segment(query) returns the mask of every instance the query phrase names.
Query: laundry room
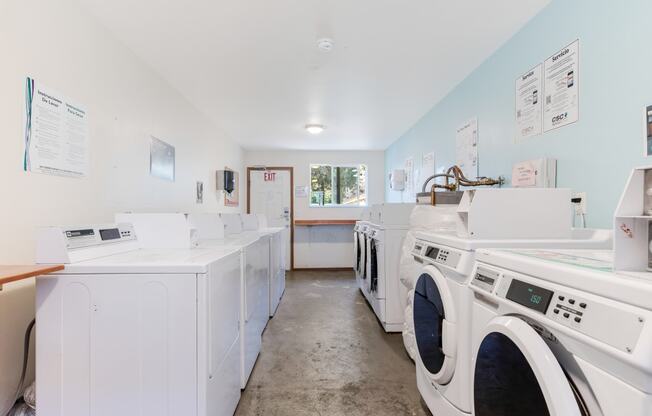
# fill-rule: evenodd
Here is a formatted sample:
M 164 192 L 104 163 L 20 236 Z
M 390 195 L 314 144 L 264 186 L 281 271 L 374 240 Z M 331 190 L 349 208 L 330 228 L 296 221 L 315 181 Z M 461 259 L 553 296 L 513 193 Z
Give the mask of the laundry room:
M 0 258 L 0 416 L 190 415 L 195 416 L 652 416 L 652 52 L 652 3 L 646 0 L 419 1 L 253 1 L 0 0 L 0 172 L 2 179 Z

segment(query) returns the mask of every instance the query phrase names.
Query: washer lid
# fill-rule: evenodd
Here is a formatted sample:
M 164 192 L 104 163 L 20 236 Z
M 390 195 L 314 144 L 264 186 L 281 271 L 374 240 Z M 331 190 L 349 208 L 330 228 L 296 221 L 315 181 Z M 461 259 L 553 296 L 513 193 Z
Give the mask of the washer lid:
M 414 328 L 418 353 L 418 364 L 433 382 L 443 385 L 450 381 L 454 373 L 457 348 L 456 315 L 453 300 L 445 278 L 439 270 L 429 264 L 422 269 L 416 282 L 413 298 L 413 314 Z
M 517 316 L 502 316 L 493 319 L 481 333 L 482 342 L 475 353 L 475 367 L 473 377 L 473 404 L 475 416 L 491 416 L 500 414 L 538 416 L 581 416 L 587 414 L 581 411 L 573 389 L 556 357 L 542 338 L 533 328 Z

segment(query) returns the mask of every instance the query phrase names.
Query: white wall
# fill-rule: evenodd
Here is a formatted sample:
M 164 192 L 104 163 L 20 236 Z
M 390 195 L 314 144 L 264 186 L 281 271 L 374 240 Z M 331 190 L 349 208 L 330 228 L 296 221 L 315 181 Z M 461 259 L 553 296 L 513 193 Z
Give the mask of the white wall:
M 283 167 L 288 166 L 294 168 L 294 186 L 310 186 L 310 164 L 365 164 L 368 168 L 368 192 L 369 204 L 382 203 L 384 199 L 384 151 L 246 151 L 244 158 L 246 166 L 274 166 Z M 295 227 L 295 268 L 318 268 L 353 267 L 352 239 L 352 226 L 319 226 L 305 227 Z M 308 198 L 295 198 L 294 205 L 294 219 L 359 219 L 362 208 L 341 207 L 331 208 L 310 207 Z M 242 178 L 241 182 L 246 183 L 246 178 Z
M 2 188 L 0 207 L 0 264 L 33 262 L 34 232 L 35 226 L 112 221 L 115 211 L 214 211 L 223 209 L 222 194 L 214 191 L 214 170 L 228 166 L 242 171 L 242 151 L 152 70 L 144 64 L 77 6 L 65 1 L 46 1 L 1 0 L 0 5 L 0 181 Z M 82 179 L 71 179 L 22 172 L 24 87 L 27 75 L 75 100 L 87 109 L 90 122 L 90 175 Z M 22 353 L 23 330 L 34 315 L 33 282 L 6 285 L 0 296 L 0 412 L 17 381 Z M 154 135 L 176 146 L 177 179 L 173 184 L 148 176 L 149 135 Z M 204 181 L 204 205 L 195 204 L 195 183 L 198 179 Z

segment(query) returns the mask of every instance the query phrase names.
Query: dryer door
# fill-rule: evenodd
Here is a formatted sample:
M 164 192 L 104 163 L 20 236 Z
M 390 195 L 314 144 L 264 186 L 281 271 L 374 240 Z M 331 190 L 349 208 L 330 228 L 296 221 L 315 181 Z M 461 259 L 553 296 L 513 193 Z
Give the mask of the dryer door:
M 421 367 L 432 381 L 441 385 L 447 384 L 452 377 L 455 369 L 457 346 L 455 305 L 445 278 L 437 268 L 429 265 L 424 267 L 417 278 L 413 298 L 413 315 L 414 331 L 417 347 L 417 365 Z
M 538 332 L 522 319 L 516 316 L 503 316 L 492 319 L 482 333 L 480 344 L 474 354 L 475 366 L 473 377 L 473 404 L 475 416 L 519 415 L 538 416 L 577 416 L 588 415 L 576 390 L 561 367 L 556 357 Z

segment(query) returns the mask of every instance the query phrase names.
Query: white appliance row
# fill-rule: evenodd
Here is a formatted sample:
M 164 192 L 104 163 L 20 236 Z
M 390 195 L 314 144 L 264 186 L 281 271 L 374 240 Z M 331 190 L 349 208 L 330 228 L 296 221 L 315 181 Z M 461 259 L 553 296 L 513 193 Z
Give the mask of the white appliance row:
M 46 415 L 165 414 L 222 415 L 233 414 L 260 351 L 262 333 L 280 298 L 281 271 L 270 272 L 270 264 L 282 265 L 281 261 L 270 261 L 276 230 L 246 231 L 225 236 L 223 221 L 215 214 L 197 216 L 178 214 L 117 214 L 115 224 L 60 228 L 51 227 L 40 230 L 37 246 L 37 262 L 42 263 L 65 263 L 65 271 L 36 279 L 37 300 L 36 373 L 38 413 Z M 247 222 L 255 219 L 227 217 L 224 222 Z
M 359 288 L 369 304 L 386 332 L 402 332 L 403 326 L 406 292 L 399 280 L 399 262 L 401 247 L 408 228 L 410 214 L 415 205 L 411 204 L 386 203 L 372 206 L 368 212 L 368 220 L 357 222 L 354 228 L 354 255 L 355 261 L 354 268 Z
M 409 285 L 410 294 L 404 333 L 405 342 L 416 363 L 417 384 L 421 395 L 433 414 L 445 416 L 482 415 L 642 415 L 652 414 L 652 330 L 649 326 L 652 310 L 652 278 L 616 276 L 598 255 L 586 250 L 581 255 L 556 252 L 551 249 L 608 249 L 612 242 L 612 232 L 605 230 L 571 230 L 570 223 L 570 191 L 558 189 L 492 190 L 472 191 L 463 199 L 458 211 L 462 223 L 457 232 L 419 233 L 413 247 L 414 263 L 421 266 Z M 490 223 L 501 226 L 493 232 Z M 475 203 L 483 209 L 473 212 Z

